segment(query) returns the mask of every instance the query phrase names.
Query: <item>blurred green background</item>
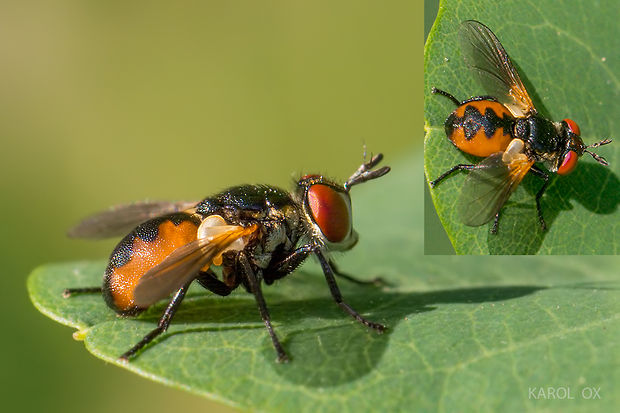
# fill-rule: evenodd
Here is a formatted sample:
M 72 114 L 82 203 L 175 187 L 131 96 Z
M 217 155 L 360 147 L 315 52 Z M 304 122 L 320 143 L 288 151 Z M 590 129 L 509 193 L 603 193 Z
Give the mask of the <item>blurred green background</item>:
M 115 409 L 156 412 L 189 410 L 230 411 L 228 407 L 145 380 L 94 358 L 70 336 L 73 331 L 39 314 L 28 300 L 24 281 L 37 264 L 67 260 L 100 259 L 107 257 L 115 241 L 90 242 L 65 239 L 64 232 L 84 216 L 119 203 L 145 199 L 197 199 L 230 185 L 248 182 L 264 182 L 287 187 L 299 173 L 318 171 L 335 178 L 346 178 L 360 164 L 364 142 L 370 152 L 384 152 L 388 164 L 404 153 L 421 152 L 422 136 L 422 1 L 394 1 L 383 3 L 368 1 L 171 2 L 65 1 L 50 2 L 13 2 L 0 4 L 0 113 L 2 216 L 5 220 L 1 238 L 3 265 L 2 395 L 4 411 L 108 412 Z

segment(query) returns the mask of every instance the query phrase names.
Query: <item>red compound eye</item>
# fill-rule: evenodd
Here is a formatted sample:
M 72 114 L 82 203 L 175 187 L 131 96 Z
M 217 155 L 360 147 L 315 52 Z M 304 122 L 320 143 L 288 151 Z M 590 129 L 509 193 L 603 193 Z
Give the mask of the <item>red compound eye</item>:
M 318 226 L 325 237 L 331 242 L 335 243 L 344 241 L 351 232 L 351 215 L 350 202 L 348 194 L 337 191 L 329 186 L 321 184 L 314 184 L 308 190 L 308 201 L 313 219 Z
M 560 175 L 566 175 L 573 171 L 577 165 L 578 157 L 577 152 L 570 150 L 565 156 L 560 167 L 558 168 L 557 173 Z
M 576 122 L 570 119 L 565 119 L 562 121 L 566 122 L 571 132 L 579 136 L 581 135 L 580 133 L 580 129 Z

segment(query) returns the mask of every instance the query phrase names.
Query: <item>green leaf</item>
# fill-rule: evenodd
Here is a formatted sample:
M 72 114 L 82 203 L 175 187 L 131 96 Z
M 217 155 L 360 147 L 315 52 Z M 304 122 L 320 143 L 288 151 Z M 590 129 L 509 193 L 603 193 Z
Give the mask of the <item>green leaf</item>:
M 136 319 L 118 319 L 96 294 L 61 298 L 63 288 L 98 285 L 105 263 L 72 263 L 48 265 L 35 270 L 27 284 L 33 302 L 45 314 L 80 331 L 76 336 L 85 339 L 86 348 L 98 357 L 149 378 L 251 411 L 357 412 L 362 411 L 484 411 L 554 409 L 565 411 L 607 411 L 620 404 L 620 395 L 615 390 L 620 383 L 619 355 L 616 348 L 620 333 L 618 257 L 426 257 L 422 255 L 422 206 L 416 194 L 421 194 L 422 184 L 416 177 L 423 166 L 421 157 L 411 157 L 395 165 L 388 176 L 354 189 L 355 226 L 362 236 L 354 250 L 337 258 L 342 269 L 361 277 L 381 275 L 393 285 L 385 288 L 362 287 L 339 281 L 345 300 L 369 318 L 387 324 L 389 329 L 383 336 L 369 331 L 345 315 L 333 302 L 318 265 L 311 262 L 274 286 L 263 288 L 277 332 L 293 361 L 277 365 L 274 351 L 251 295 L 239 291 L 224 299 L 199 289 L 191 290 L 167 332 L 126 365 L 118 363 L 116 358 L 153 328 L 166 303 L 160 303 Z M 528 387 L 569 386 L 575 395 L 586 387 L 600 387 L 601 400 L 529 400 Z
M 542 210 L 548 226 L 547 232 L 542 232 L 537 220 L 534 196 L 543 183 L 529 173 L 502 210 L 498 235 L 489 234 L 491 224 L 475 227 L 466 226 L 458 221 L 457 201 L 466 173 L 461 173 L 447 179 L 431 191 L 436 210 L 458 254 L 617 254 L 620 249 L 620 183 L 618 176 L 620 169 L 620 147 L 617 138 L 620 122 L 620 56 L 620 37 L 617 32 L 617 18 L 620 14 L 620 3 L 614 0 L 594 2 L 542 0 L 533 2 L 498 2 L 494 0 L 468 1 L 446 0 L 441 3 L 439 14 L 425 46 L 425 171 L 428 179 L 433 179 L 458 163 L 477 163 L 482 159 L 460 153 L 446 138 L 443 124 L 454 106 L 447 98 L 429 93 L 432 86 L 448 91 L 460 100 L 486 93 L 463 62 L 459 48 L 457 31 L 462 20 L 473 19 L 481 21 L 494 31 L 513 60 L 537 108 L 546 116 L 557 121 L 566 118 L 574 119 L 580 126 L 584 143 L 590 144 L 605 138 L 615 138 L 616 142 L 594 150 L 609 161 L 610 167 L 600 166 L 587 154 L 582 158 L 576 172 L 566 177 L 554 176 L 542 200 Z

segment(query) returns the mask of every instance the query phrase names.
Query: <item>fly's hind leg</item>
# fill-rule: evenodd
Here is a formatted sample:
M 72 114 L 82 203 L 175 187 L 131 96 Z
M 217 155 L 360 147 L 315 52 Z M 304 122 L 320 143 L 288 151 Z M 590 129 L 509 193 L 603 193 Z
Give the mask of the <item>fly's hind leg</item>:
M 461 102 L 456 99 L 453 95 L 445 91 L 432 87 L 431 92 L 431 93 L 436 94 L 442 95 L 442 96 L 446 97 L 452 101 L 457 107 L 461 105 Z
M 90 293 L 97 293 L 101 294 L 102 292 L 102 287 L 87 287 L 83 288 L 68 288 L 64 290 L 63 289 L 63 294 L 62 294 L 64 298 L 67 298 L 75 294 Z
M 158 336 L 166 331 L 169 326 L 172 319 L 179 307 L 190 285 L 193 280 L 191 280 L 178 290 L 177 291 L 169 303 L 158 323 L 158 326 L 149 333 L 139 342 L 129 350 L 119 357 L 120 361 L 126 362 L 141 349 L 156 338 Z
M 462 170 L 467 170 L 480 169 L 479 165 L 473 164 L 459 164 L 454 166 L 450 169 L 442 174 L 435 180 L 429 182 L 431 187 L 431 188 L 435 188 L 439 183 L 449 176 L 455 172 Z

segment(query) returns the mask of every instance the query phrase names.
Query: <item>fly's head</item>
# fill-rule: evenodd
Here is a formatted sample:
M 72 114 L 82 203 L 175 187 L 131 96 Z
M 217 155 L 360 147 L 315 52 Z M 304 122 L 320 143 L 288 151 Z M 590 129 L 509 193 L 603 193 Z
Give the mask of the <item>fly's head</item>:
M 555 172 L 561 175 L 566 175 L 570 173 L 576 168 L 578 159 L 585 153 L 589 153 L 599 164 L 607 166 L 608 162 L 601 156 L 588 150 L 588 148 L 594 148 L 611 143 L 611 139 L 605 139 L 590 145 L 585 145 L 580 136 L 580 128 L 572 119 L 564 119 L 561 123 L 561 135 L 566 145 L 562 152 L 558 157 L 554 166 Z
M 377 154 L 368 163 L 364 163 L 344 184 L 339 184 L 320 175 L 305 175 L 297 183 L 297 197 L 300 201 L 307 223 L 311 229 L 312 237 L 312 242 L 326 247 L 331 250 L 343 251 L 351 249 L 357 242 L 358 236 L 352 225 L 352 212 L 351 199 L 349 193 L 351 187 L 357 184 L 383 176 L 391 169 L 387 166 L 377 169 L 372 169 L 382 160 L 382 154 Z

